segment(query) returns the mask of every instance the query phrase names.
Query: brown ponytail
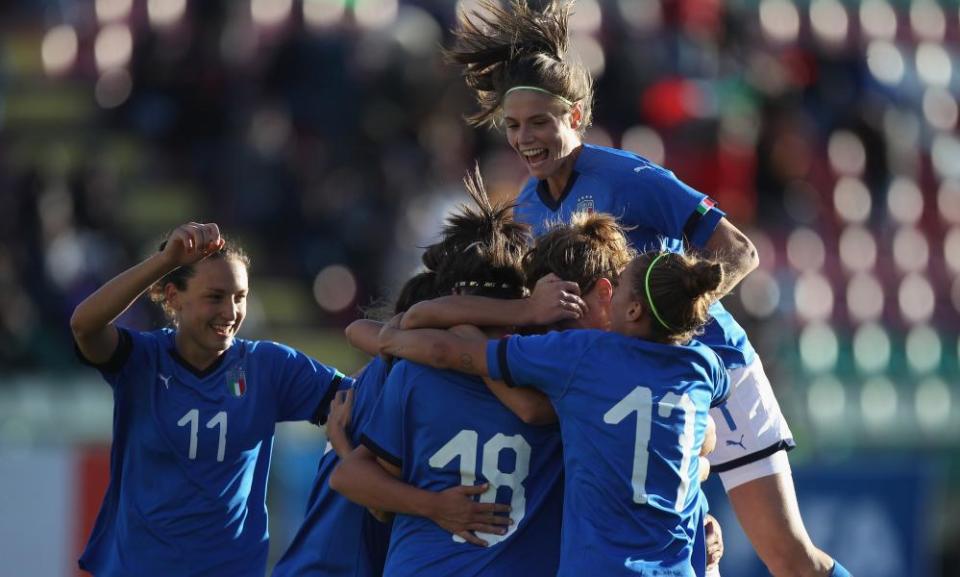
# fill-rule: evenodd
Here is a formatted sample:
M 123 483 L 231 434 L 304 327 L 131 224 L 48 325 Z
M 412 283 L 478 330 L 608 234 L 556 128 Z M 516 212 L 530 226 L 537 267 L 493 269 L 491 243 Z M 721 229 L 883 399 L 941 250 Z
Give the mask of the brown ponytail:
M 623 230 L 613 217 L 609 214 L 580 212 L 573 215 L 569 224 L 556 224 L 536 241 L 536 245 L 524 256 L 524 267 L 530 289 L 543 276 L 552 273 L 563 279 L 578 283 L 582 295 L 588 293 L 600 278 L 607 278 L 614 282 L 636 254 L 630 247 Z
M 651 315 L 651 328 L 654 339 L 674 343 L 685 343 L 698 334 L 709 319 L 709 308 L 719 297 L 719 289 L 723 282 L 724 271 L 721 263 L 692 256 L 666 252 L 649 252 L 638 257 L 640 265 L 635 268 L 633 282 L 634 297 L 641 302 L 646 303 Z

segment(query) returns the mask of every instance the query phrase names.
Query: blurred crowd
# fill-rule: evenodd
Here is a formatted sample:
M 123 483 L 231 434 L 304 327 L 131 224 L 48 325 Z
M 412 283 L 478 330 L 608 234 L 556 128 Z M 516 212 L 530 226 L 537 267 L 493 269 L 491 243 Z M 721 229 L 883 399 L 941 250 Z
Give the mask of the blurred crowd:
M 475 107 L 457 72 L 439 55 L 457 10 L 475 2 L 444 0 L 53 0 L 5 2 L 0 27 L 0 356 L 4 372 L 73 367 L 67 321 L 75 303 L 105 280 L 154 248 L 165 231 L 186 220 L 215 221 L 253 253 L 255 279 L 270 278 L 310 289 L 315 300 L 293 318 L 308 328 L 340 326 L 415 270 L 417 256 L 451 203 L 461 201 L 459 178 L 477 160 L 494 195 L 513 196 L 526 174 L 497 131 L 470 129 L 461 116 Z M 723 2 L 719 0 L 580 0 L 577 5 L 573 47 L 596 77 L 595 120 L 586 140 L 630 149 L 666 166 L 713 198 L 759 247 L 762 265 L 728 301 L 779 378 L 777 393 L 810 412 L 813 426 L 826 430 L 855 412 L 869 437 L 905 415 L 916 434 L 934 431 L 956 442 L 960 276 L 960 140 L 958 136 L 960 13 L 955 5 L 931 0 L 841 2 L 837 0 Z M 145 306 L 130 311 L 128 322 L 145 326 L 160 320 Z

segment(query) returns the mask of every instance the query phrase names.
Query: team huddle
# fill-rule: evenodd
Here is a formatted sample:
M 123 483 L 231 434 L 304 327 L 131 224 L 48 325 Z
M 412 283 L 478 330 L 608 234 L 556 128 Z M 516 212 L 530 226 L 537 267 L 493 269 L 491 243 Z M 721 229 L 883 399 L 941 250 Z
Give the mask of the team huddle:
M 284 344 L 237 338 L 246 310 L 249 258 L 212 223 L 187 223 L 170 234 L 157 253 L 117 276 L 79 304 L 70 321 L 79 357 L 99 370 L 115 394 L 111 481 L 79 567 L 97 576 L 264 575 L 267 564 L 267 480 L 276 422 L 303 420 L 325 425 L 329 446 L 320 461 L 301 527 L 272 574 L 279 576 L 441 576 L 640 575 L 675 577 L 717 575 L 724 545 L 699 484 L 711 472 L 719 475 L 743 530 L 772 574 L 844 577 L 850 573 L 810 541 L 800 516 L 786 452 L 794 442 L 751 341 L 719 301 L 757 265 L 756 249 L 710 198 L 679 181 L 672 173 L 630 152 L 587 144 L 581 139 L 591 120 L 592 82 L 586 69 L 566 54 L 571 3 L 554 0 L 538 11 L 517 0 L 505 7 L 491 0 L 460 16 L 448 59 L 459 65 L 481 108 L 470 122 L 500 125 L 531 176 L 512 203 L 492 203 L 477 171 L 464 180 L 471 202 L 448 216 L 440 239 L 422 253 L 423 271 L 406 281 L 389 319 L 356 321 L 345 331 L 349 342 L 373 358 L 353 379 Z M 145 292 L 164 309 L 171 326 L 144 333 L 115 325 L 115 319 Z

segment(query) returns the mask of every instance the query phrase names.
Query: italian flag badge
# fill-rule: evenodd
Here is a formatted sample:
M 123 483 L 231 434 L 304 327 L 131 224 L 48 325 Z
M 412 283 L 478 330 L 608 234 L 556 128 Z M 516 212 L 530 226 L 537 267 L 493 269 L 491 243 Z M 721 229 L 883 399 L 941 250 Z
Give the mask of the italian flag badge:
M 716 202 L 708 197 L 704 197 L 701 201 L 696 208 L 697 212 L 701 215 L 704 215 L 716 206 Z
M 227 381 L 228 389 L 232 395 L 238 398 L 242 397 L 246 394 L 247 386 L 245 376 L 245 370 L 241 367 L 236 367 L 227 373 Z

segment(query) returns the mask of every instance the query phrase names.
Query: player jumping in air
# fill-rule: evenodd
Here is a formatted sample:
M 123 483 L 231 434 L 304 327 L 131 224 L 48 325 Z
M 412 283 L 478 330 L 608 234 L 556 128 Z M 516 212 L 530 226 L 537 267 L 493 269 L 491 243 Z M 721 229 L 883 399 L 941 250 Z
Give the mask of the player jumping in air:
M 690 247 L 723 262 L 725 273 L 720 295 L 727 293 L 757 265 L 756 251 L 749 239 L 727 220 L 712 200 L 678 180 L 672 173 L 633 153 L 583 143 L 583 135 L 591 120 L 593 88 L 588 70 L 569 56 L 567 27 L 572 4 L 563 0 L 550 0 L 540 12 L 520 0 L 512 0 L 506 9 L 496 2 L 483 0 L 476 11 L 461 13 L 454 34 L 458 40 L 446 55 L 462 66 L 466 83 L 474 91 L 481 109 L 468 119 L 476 125 L 503 124 L 508 142 L 526 165 L 531 177 L 518 197 L 517 219 L 532 225 L 536 235 L 546 231 L 548 221 L 567 221 L 575 210 L 607 212 L 619 218 L 637 250 L 666 249 L 679 253 Z M 811 542 L 800 515 L 786 451 L 795 445 L 761 363 L 742 328 L 719 303 L 714 304 L 702 341 L 718 352 L 730 376 L 732 392 L 727 402 L 712 410 L 719 434 L 718 448 L 710 457 L 714 472 L 718 472 L 744 531 L 774 576 L 843 577 L 849 573 Z

